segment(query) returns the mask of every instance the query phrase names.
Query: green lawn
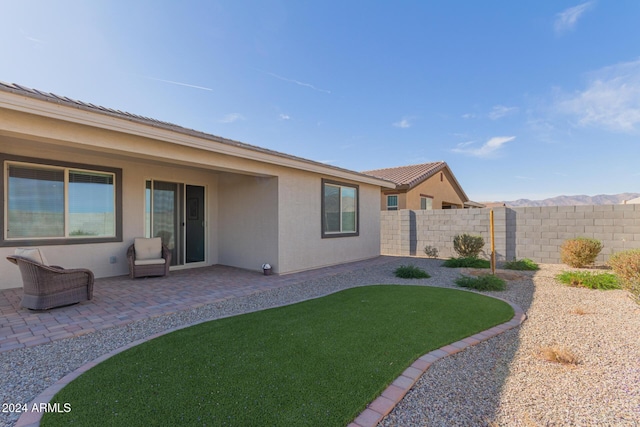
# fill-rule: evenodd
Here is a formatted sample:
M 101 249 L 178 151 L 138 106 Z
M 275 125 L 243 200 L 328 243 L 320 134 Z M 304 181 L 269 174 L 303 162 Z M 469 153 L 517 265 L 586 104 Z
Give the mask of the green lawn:
M 379 285 L 349 289 L 324 297 L 292 305 L 208 322 L 168 334 L 116 355 L 82 375 L 57 394 L 53 402 L 71 403 L 71 413 L 46 413 L 41 425 L 116 425 L 137 426 L 182 425 L 292 426 L 296 425 L 345 426 L 356 416 L 417 358 L 430 351 L 511 319 L 514 313 L 508 304 L 482 295 L 442 288 L 390 285 Z

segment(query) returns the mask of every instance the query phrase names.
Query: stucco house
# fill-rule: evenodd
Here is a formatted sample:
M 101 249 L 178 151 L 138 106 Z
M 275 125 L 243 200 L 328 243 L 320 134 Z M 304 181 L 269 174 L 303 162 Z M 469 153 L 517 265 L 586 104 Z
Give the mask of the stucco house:
M 428 163 L 366 171 L 362 173 L 375 177 L 391 181 L 396 184 L 394 189 L 382 188 L 380 205 L 382 210 L 392 210 L 409 209 L 414 210 L 480 208 L 485 206 L 479 203 L 471 202 L 445 161 Z
M 105 108 L 17 85 L 0 83 L 0 162 L 3 168 L 0 187 L 2 230 L 0 237 L 0 289 L 22 286 L 18 268 L 4 259 L 18 247 L 37 246 L 46 254 L 49 264 L 92 269 L 97 278 L 128 274 L 126 250 L 137 236 L 161 236 L 172 251 L 172 270 L 219 264 L 260 271 L 263 263 L 270 263 L 275 273 L 283 274 L 374 257 L 380 255 L 380 215 L 378 207 L 381 188 L 391 189 L 395 186 L 386 180 L 181 127 L 176 125 Z

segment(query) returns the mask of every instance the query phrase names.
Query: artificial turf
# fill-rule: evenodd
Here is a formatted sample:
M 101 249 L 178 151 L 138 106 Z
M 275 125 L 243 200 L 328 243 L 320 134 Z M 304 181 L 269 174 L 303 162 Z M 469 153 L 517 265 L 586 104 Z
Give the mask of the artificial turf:
M 514 313 L 507 303 L 481 295 L 449 289 L 417 286 L 377 285 L 349 289 L 320 298 L 291 305 L 207 322 L 165 335 L 118 354 L 85 373 L 61 390 L 51 402 L 70 403 L 71 411 L 67 413 L 45 413 L 42 426 L 69 425 L 114 425 L 139 426 L 184 425 L 290 426 L 295 425 L 344 426 L 352 420 L 417 358 L 428 352 L 511 319 Z

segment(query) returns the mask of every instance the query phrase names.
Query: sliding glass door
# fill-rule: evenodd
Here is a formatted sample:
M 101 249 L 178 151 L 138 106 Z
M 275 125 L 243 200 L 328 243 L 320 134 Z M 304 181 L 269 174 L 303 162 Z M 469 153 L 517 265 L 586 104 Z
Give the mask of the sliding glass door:
M 172 252 L 171 265 L 182 265 L 186 263 L 205 262 L 205 217 L 204 200 L 205 194 L 204 187 L 152 180 L 147 180 L 146 184 L 145 197 L 146 201 L 145 212 L 146 217 L 145 232 L 146 237 L 161 237 L 163 242 Z

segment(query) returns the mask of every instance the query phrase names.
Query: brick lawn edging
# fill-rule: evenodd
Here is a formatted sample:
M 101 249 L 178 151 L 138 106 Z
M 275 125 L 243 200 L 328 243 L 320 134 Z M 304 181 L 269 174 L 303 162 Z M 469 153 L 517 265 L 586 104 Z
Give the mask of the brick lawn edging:
M 521 325 L 526 319 L 526 313 L 517 305 L 500 298 L 492 297 L 505 302 L 514 309 L 514 317 L 509 321 L 453 343 L 432 351 L 420 357 L 408 368 L 377 398 L 372 402 L 368 406 L 348 427 L 375 427 L 385 416 L 389 414 L 433 363 L 443 358 L 457 353 L 467 348 L 475 345 Z

